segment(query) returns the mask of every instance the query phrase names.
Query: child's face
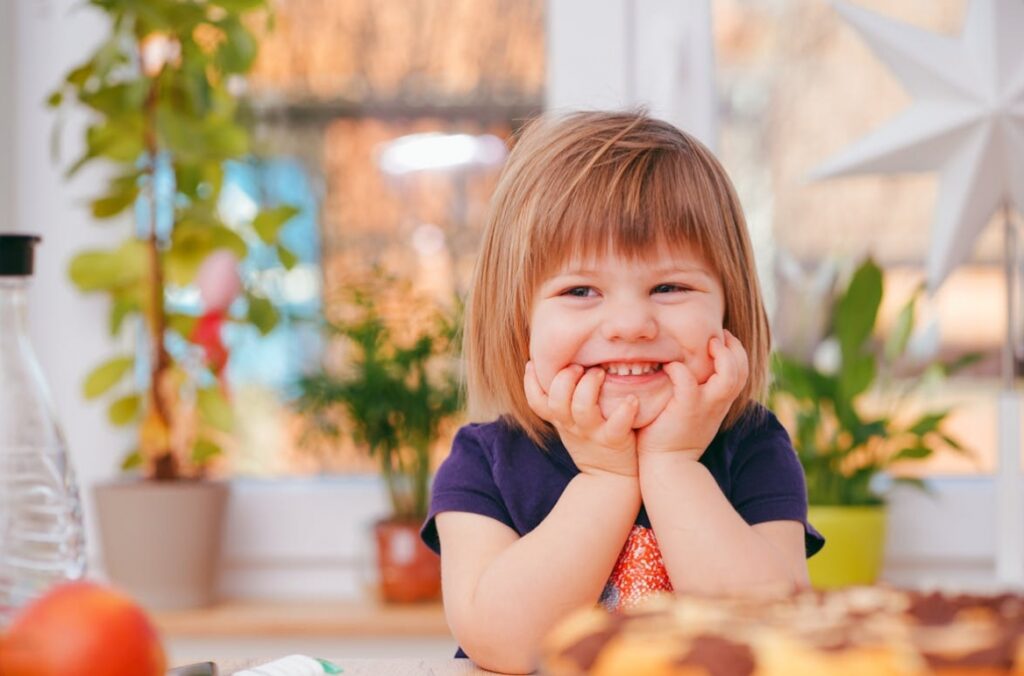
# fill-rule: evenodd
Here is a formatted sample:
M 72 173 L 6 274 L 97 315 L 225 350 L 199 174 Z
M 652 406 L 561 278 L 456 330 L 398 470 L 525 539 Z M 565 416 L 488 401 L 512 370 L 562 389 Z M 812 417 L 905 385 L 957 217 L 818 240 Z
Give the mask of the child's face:
M 642 428 L 654 420 L 671 397 L 671 382 L 661 367 L 672 360 L 684 363 L 699 383 L 704 383 L 714 371 L 707 347 L 711 337 L 723 338 L 724 296 L 721 284 L 709 265 L 695 252 L 684 251 L 657 255 L 642 261 L 631 261 L 612 254 L 589 260 L 571 260 L 541 283 L 534 298 L 531 316 L 530 353 L 539 382 L 547 390 L 558 371 L 576 363 L 586 368 L 599 367 L 607 371 L 598 402 L 606 419 L 630 392 L 638 396 L 640 406 L 633 427 Z

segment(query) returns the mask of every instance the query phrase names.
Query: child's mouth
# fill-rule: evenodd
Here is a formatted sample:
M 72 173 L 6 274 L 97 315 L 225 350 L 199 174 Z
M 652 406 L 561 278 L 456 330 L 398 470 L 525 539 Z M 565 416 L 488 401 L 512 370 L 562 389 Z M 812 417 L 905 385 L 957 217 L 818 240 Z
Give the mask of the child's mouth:
M 605 383 L 620 383 L 634 386 L 660 379 L 663 375 L 663 364 L 659 362 L 608 362 L 600 366 L 606 373 Z
M 662 364 L 658 362 L 612 362 L 601 365 L 603 369 L 608 375 L 619 376 L 637 376 L 648 375 L 662 370 Z

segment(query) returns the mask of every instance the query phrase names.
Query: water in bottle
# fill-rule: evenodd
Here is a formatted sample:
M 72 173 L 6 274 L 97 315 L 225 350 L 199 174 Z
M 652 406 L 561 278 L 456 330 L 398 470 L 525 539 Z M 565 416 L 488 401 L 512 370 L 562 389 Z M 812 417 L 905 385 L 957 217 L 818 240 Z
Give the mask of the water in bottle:
M 80 500 L 62 432 L 58 424 L 43 374 L 29 340 L 27 325 L 27 288 L 33 271 L 33 248 L 40 238 L 30 235 L 0 234 L 0 628 L 6 624 L 16 610 L 55 583 L 83 577 L 85 569 L 85 552 Z

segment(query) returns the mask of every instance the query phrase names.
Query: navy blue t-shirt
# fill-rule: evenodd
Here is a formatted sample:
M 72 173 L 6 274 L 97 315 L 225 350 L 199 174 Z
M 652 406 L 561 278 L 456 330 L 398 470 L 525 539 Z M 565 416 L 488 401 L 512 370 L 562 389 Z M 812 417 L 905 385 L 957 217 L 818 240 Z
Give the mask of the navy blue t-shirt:
M 545 449 L 536 445 L 517 427 L 502 420 L 465 425 L 456 435 L 450 455 L 439 468 L 434 479 L 428 517 L 420 533 L 423 540 L 433 551 L 441 553 L 435 522 L 437 514 L 448 511 L 468 512 L 488 516 L 506 525 L 522 536 L 536 528 L 547 517 L 578 469 L 562 443 L 556 439 Z M 755 404 L 728 430 L 720 431 L 700 458 L 738 514 L 749 524 L 788 519 L 804 524 L 805 548 L 808 558 L 821 549 L 825 540 L 807 521 L 807 497 L 804 473 L 785 429 L 768 409 Z M 626 566 L 629 551 L 649 551 L 651 547 L 630 547 L 635 538 L 651 537 L 651 526 L 643 506 L 600 602 L 610 609 L 617 608 L 629 593 L 629 575 L 615 576 Z
M 500 420 L 488 423 L 472 423 L 461 428 L 454 439 L 451 452 L 434 477 L 429 515 L 420 533 L 424 541 L 433 551 L 441 553 L 434 517 L 444 511 L 464 511 L 492 517 L 523 536 L 536 528 L 550 512 L 571 480 L 579 471 L 563 445 L 557 439 L 546 451 L 536 445 L 519 429 Z M 771 412 L 756 405 L 731 428 L 717 434 L 700 460 L 709 470 L 736 511 L 749 525 L 776 520 L 794 520 L 804 524 L 807 557 L 821 549 L 825 540 L 807 521 L 807 498 L 804 474 L 786 431 Z M 646 513 L 642 507 L 636 524 L 650 528 Z

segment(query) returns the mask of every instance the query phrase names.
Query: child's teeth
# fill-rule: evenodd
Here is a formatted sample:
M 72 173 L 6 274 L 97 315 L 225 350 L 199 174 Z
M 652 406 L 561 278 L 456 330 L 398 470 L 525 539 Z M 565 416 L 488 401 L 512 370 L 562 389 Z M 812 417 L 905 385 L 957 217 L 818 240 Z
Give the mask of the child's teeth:
M 609 374 L 626 376 L 633 375 L 642 375 L 658 371 L 661 366 L 659 363 L 636 364 L 622 363 L 613 363 L 607 365 L 606 370 Z

